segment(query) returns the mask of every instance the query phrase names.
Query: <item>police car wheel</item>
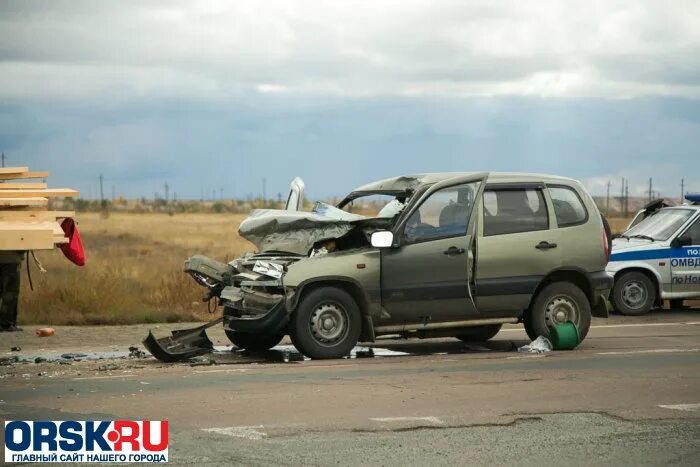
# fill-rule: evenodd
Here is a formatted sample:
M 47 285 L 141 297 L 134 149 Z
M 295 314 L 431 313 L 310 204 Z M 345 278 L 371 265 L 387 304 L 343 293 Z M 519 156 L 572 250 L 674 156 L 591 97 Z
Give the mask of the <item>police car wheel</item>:
M 524 326 L 529 338 L 534 341 L 538 336 L 550 337 L 550 330 L 556 326 L 571 321 L 577 326 L 581 341 L 585 338 L 590 328 L 591 316 L 591 308 L 589 300 L 583 291 L 575 284 L 568 282 L 554 282 L 547 285 L 538 293 L 530 309 L 528 309 L 523 317 Z
M 623 274 L 615 280 L 613 291 L 613 301 L 615 309 L 623 315 L 632 316 L 638 316 L 648 313 L 654 303 L 656 296 L 656 287 L 646 274 L 636 271 L 632 271 Z

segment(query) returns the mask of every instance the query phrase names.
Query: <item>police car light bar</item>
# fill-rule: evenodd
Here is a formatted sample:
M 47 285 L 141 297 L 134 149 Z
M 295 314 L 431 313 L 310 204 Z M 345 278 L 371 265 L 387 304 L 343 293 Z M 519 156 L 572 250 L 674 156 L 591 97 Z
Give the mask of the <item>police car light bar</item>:
M 685 195 L 685 199 L 694 205 L 700 205 L 700 193 L 688 193 Z

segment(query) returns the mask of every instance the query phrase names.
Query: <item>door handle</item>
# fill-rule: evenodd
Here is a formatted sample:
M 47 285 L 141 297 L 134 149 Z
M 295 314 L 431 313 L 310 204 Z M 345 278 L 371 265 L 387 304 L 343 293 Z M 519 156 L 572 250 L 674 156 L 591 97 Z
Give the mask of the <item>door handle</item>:
M 557 243 L 550 243 L 546 241 L 542 241 L 536 245 L 535 248 L 542 250 L 552 249 L 557 247 Z
M 465 253 L 466 250 L 463 248 L 458 248 L 454 246 L 452 246 L 443 252 L 443 253 L 450 256 L 455 255 L 461 254 Z

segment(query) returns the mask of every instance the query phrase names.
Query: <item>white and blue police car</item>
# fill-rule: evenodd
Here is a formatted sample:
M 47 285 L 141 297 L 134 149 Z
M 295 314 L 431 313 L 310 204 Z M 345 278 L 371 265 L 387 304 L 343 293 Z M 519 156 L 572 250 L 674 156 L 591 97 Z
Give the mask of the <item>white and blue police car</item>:
M 641 315 L 647 313 L 654 305 L 662 305 L 663 300 L 669 300 L 671 308 L 681 308 L 684 299 L 700 297 L 700 194 L 685 196 L 688 203 L 674 207 L 664 207 L 655 211 L 637 223 L 633 222 L 633 226 L 613 240 L 611 256 L 606 271 L 615 279 L 611 298 L 612 304 L 617 311 L 625 315 Z

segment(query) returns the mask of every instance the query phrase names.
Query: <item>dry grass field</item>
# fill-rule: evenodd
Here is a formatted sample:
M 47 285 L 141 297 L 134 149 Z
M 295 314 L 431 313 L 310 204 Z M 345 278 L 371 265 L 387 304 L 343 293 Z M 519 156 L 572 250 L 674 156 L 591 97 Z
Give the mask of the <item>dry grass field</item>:
M 26 274 L 26 263 L 23 267 L 20 323 L 81 324 L 123 324 L 157 322 L 196 321 L 207 317 L 207 304 L 201 301 L 204 290 L 182 271 L 183 260 L 194 254 L 203 254 L 226 262 L 247 251 L 254 251 L 254 246 L 237 235 L 238 226 L 245 214 L 175 214 L 147 213 L 141 214 L 113 213 L 106 218 L 97 213 L 81 213 L 77 216 L 81 234 L 86 248 L 87 262 L 84 267 L 77 267 L 65 259 L 60 251 L 38 252 L 38 257 L 48 272 L 40 273 L 34 264 L 30 264 L 35 290 L 30 290 Z M 627 223 L 628 219 L 610 219 L 613 231 L 620 232 Z
M 151 322 L 191 321 L 206 318 L 207 304 L 200 301 L 204 290 L 182 271 L 183 261 L 193 254 L 203 254 L 226 262 L 246 251 L 254 251 L 254 246 L 237 235 L 238 224 L 246 216 L 238 214 L 138 214 L 112 213 L 107 219 L 96 213 L 80 213 L 77 217 L 87 256 L 86 266 L 78 267 L 69 262 L 59 250 L 36 253 L 48 273 L 40 273 L 34 264 L 30 265 L 35 291 L 30 290 L 26 274 L 26 263 L 23 268 L 20 310 L 20 323 L 81 324 L 121 324 Z

